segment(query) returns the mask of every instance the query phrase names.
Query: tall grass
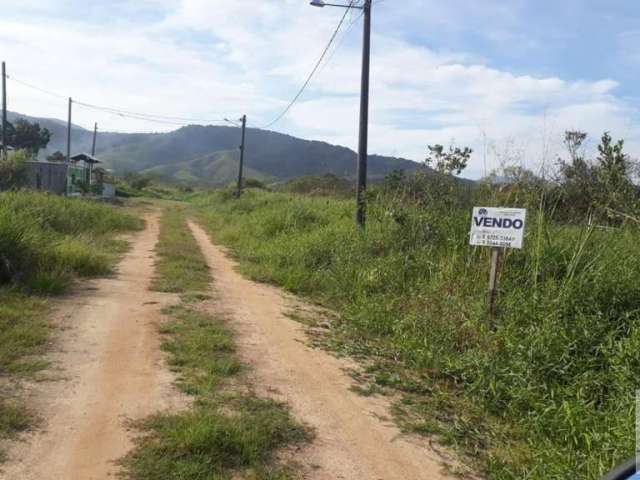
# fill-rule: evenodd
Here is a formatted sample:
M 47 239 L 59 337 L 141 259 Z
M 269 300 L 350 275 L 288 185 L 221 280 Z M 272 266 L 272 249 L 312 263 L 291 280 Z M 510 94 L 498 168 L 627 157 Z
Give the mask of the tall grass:
M 0 285 L 11 283 L 42 293 L 57 293 L 64 289 L 72 275 L 88 276 L 109 273 L 113 258 L 110 253 L 122 247 L 110 234 L 142 227 L 140 220 L 111 206 L 78 199 L 70 199 L 38 193 L 22 192 L 0 193 Z
M 257 279 L 274 282 L 339 310 L 342 320 L 340 328 L 344 343 L 355 351 L 377 352 L 380 368 L 371 372 L 378 383 L 405 391 L 404 403 L 398 406 L 407 428 L 436 434 L 464 449 L 491 479 L 529 478 L 540 479 L 596 478 L 634 452 L 634 395 L 640 384 L 637 373 L 640 369 L 640 233 L 635 228 L 602 229 L 554 224 L 538 212 L 530 212 L 525 250 L 506 252 L 500 282 L 499 314 L 494 324 L 488 316 L 486 301 L 489 251 L 468 246 L 470 211 L 453 209 L 421 208 L 381 200 L 372 202 L 366 232 L 354 227 L 352 202 L 333 199 L 312 198 L 272 193 L 247 192 L 241 200 L 232 200 L 220 193 L 198 199 L 203 221 L 217 240 L 233 247 L 245 271 Z

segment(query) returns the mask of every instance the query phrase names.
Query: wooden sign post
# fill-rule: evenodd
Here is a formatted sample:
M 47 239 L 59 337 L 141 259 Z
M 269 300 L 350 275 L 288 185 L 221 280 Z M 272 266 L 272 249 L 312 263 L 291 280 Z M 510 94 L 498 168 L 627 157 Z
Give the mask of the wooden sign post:
M 489 284 L 489 313 L 494 318 L 496 314 L 496 306 L 498 294 L 498 273 L 500 265 L 500 248 L 510 248 L 521 249 L 523 244 L 526 216 L 526 209 L 478 207 L 474 207 L 473 212 L 470 236 L 470 244 L 476 246 L 488 246 L 492 247 Z
M 492 317 L 495 317 L 495 312 L 496 300 L 498 291 L 497 286 L 497 275 L 499 267 L 500 255 L 500 251 L 498 247 L 493 247 L 492 249 L 490 270 L 489 287 L 489 311 Z

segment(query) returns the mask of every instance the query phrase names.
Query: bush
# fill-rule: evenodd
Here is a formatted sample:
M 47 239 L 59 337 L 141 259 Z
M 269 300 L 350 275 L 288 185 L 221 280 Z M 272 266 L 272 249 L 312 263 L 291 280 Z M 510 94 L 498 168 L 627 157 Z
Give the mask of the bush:
M 19 188 L 25 185 L 27 180 L 27 166 L 26 162 L 30 159 L 25 150 L 17 150 L 9 153 L 7 159 L 2 159 L 0 155 L 0 191 L 15 189 Z

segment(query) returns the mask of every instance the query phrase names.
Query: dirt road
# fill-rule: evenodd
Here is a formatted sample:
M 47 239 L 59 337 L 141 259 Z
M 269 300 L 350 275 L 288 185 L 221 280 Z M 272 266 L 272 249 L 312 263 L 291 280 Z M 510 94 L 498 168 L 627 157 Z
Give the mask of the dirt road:
M 301 325 L 285 316 L 296 301 L 278 289 L 245 279 L 234 270 L 235 265 L 221 249 L 211 244 L 207 235 L 199 226 L 191 222 L 190 226 L 213 272 L 217 297 L 236 332 L 241 355 L 254 369 L 256 386 L 260 392 L 288 402 L 296 418 L 316 428 L 317 439 L 297 458 L 302 464 L 310 467 L 305 478 L 316 480 L 410 480 L 456 478 L 447 476 L 441 470 L 438 456 L 422 442 L 402 436 L 397 427 L 384 419 L 388 414 L 388 405 L 385 399 L 361 396 L 349 390 L 353 382 L 344 370 L 354 366 L 323 351 L 308 347 L 306 337 Z
M 154 250 L 159 230 L 157 213 L 146 216 L 147 228 L 132 238 L 132 248 L 120 263 L 117 274 L 113 278 L 84 282 L 78 288 L 78 293 L 62 301 L 55 320 L 60 329 L 57 343 L 62 347 L 52 354 L 54 373 L 64 378 L 60 381 L 44 382 L 34 385 L 30 396 L 44 421 L 44 430 L 31 436 L 10 451 L 10 458 L 0 477 L 9 480 L 104 480 L 115 470 L 113 463 L 131 448 L 131 439 L 124 422 L 128 418 L 140 418 L 156 411 L 180 405 L 181 399 L 172 386 L 172 376 L 163 368 L 157 328 L 162 304 L 174 300 L 172 295 L 154 294 L 148 290 L 153 274 Z

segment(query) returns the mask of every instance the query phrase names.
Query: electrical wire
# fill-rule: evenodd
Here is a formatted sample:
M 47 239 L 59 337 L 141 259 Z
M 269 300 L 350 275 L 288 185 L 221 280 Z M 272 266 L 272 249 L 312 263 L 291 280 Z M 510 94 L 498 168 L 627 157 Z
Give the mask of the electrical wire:
M 348 35 L 353 28 L 356 23 L 361 19 L 365 12 L 363 11 L 353 19 L 349 24 L 346 29 L 343 33 L 340 39 L 333 50 L 320 69 L 318 73 L 322 73 L 325 67 L 329 64 L 348 36 Z
M 25 82 L 7 74 L 6 78 L 11 80 L 17 83 L 27 87 L 41 92 L 51 96 L 64 99 L 69 98 L 65 96 L 48 90 L 46 90 L 41 88 Z
M 179 126 L 184 126 L 190 124 L 187 122 L 220 123 L 225 121 L 222 119 L 202 119 L 179 117 L 140 113 L 131 111 L 95 105 L 72 99 L 72 103 L 83 107 L 107 113 L 121 117 L 161 124 L 165 124 Z M 64 99 L 71 98 L 34 85 L 6 74 L 6 78 L 26 87 L 57 98 Z
M 269 128 L 277 123 L 288 113 L 304 92 L 319 68 L 336 38 L 349 13 L 354 6 L 356 0 L 351 0 L 337 27 L 328 42 L 319 59 L 304 83 L 292 100 L 282 112 L 272 121 L 263 127 L 261 128 L 265 129 Z
M 74 100 L 74 103 L 91 109 L 102 111 L 119 115 L 128 115 L 136 117 L 172 121 L 197 122 L 209 122 L 213 123 L 224 122 L 224 119 L 213 119 L 191 118 L 170 116 L 151 114 L 147 114 L 109 107 L 95 105 Z

